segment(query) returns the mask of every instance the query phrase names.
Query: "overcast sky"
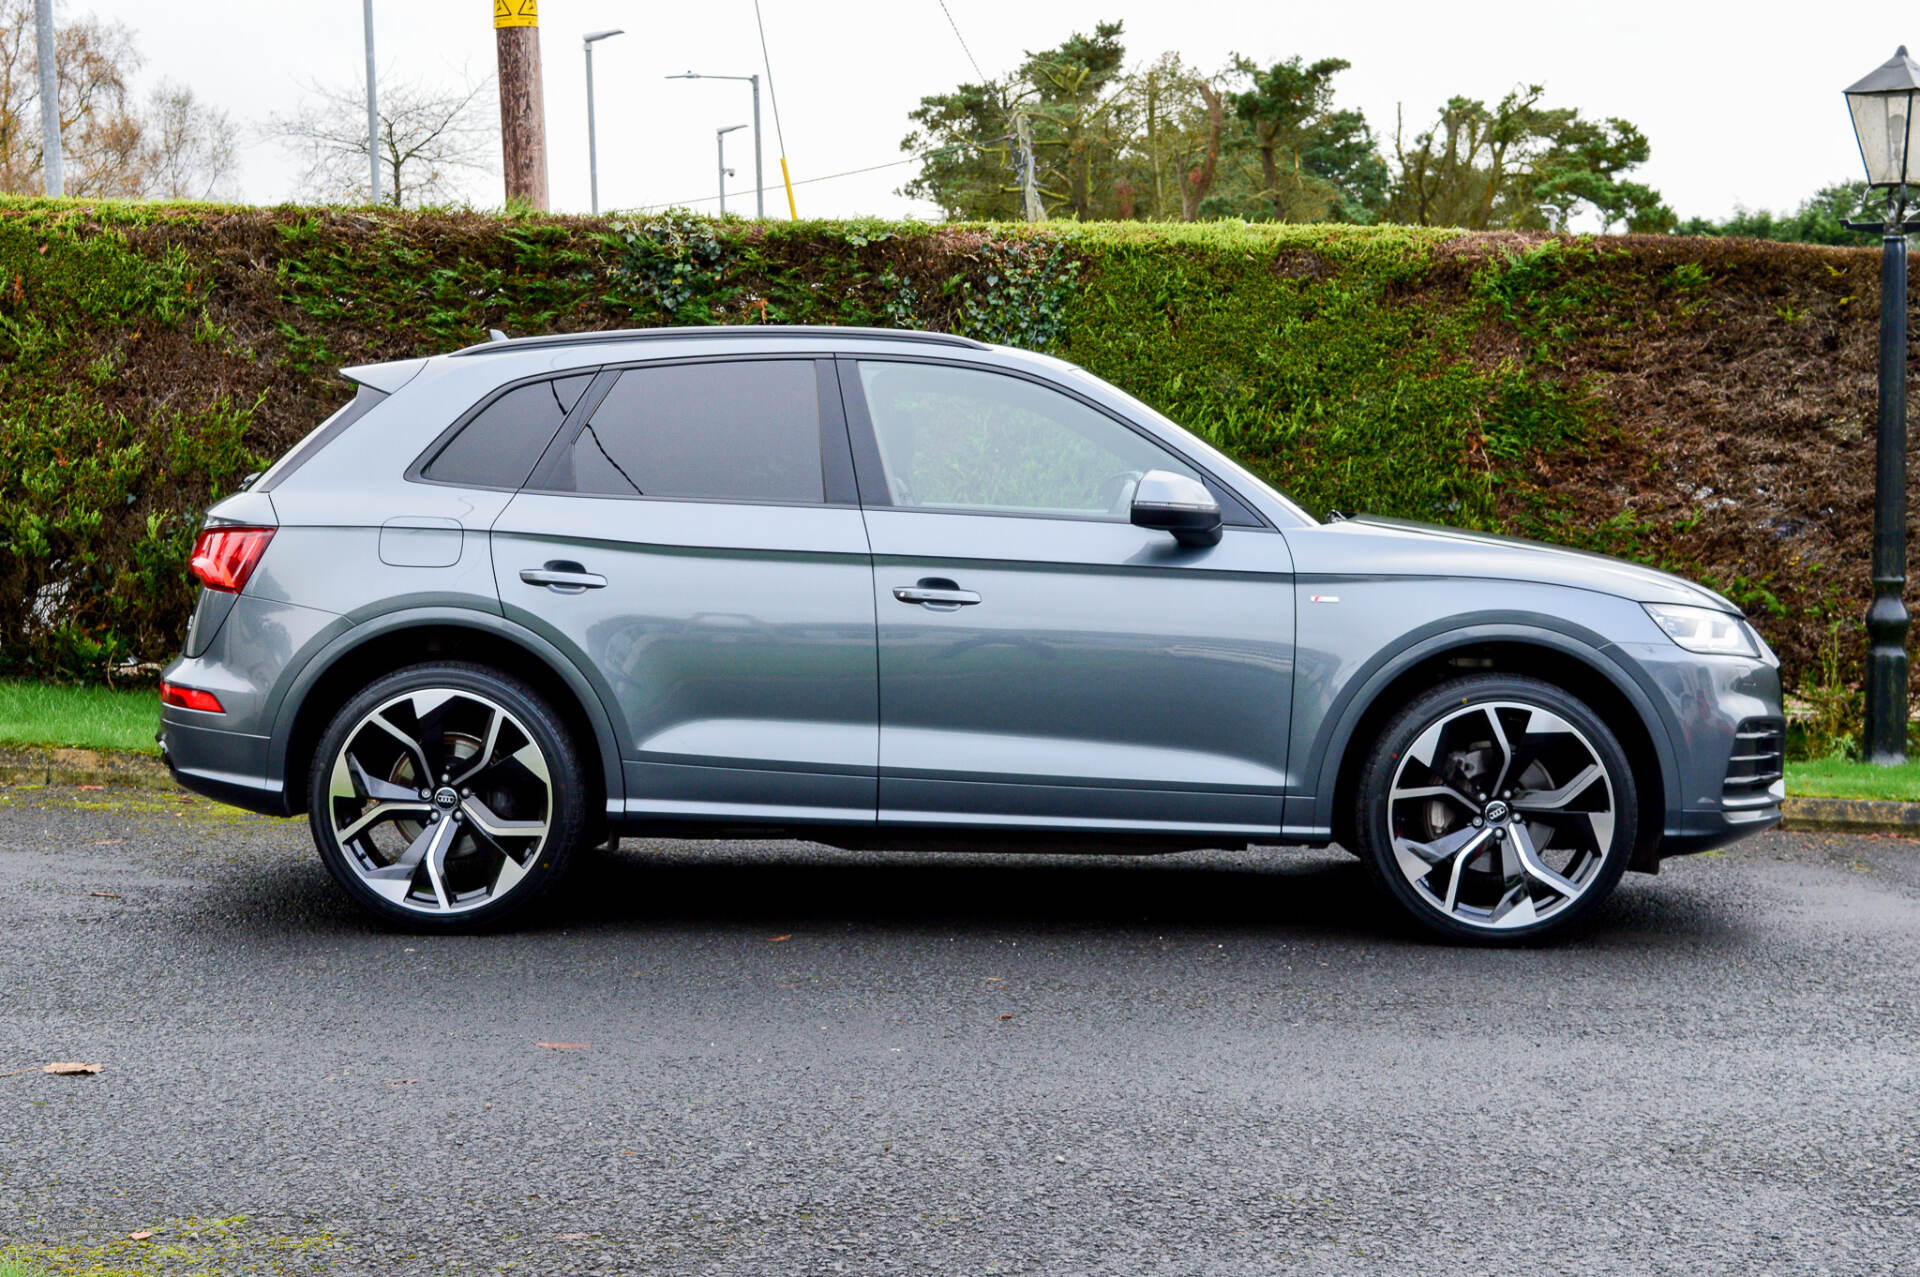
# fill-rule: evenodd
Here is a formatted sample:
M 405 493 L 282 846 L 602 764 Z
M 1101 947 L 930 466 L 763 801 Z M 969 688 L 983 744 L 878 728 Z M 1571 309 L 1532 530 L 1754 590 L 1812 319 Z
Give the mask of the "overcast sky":
M 1839 91 L 1920 34 L 1920 7 L 1877 2 L 1815 7 L 1771 1 L 1668 0 L 1663 4 L 1452 4 L 1404 0 L 1313 4 L 1040 0 L 946 0 L 961 33 L 989 76 L 1008 72 L 1026 49 L 1047 47 L 1101 19 L 1123 19 L 1130 63 L 1176 49 L 1193 65 L 1215 68 L 1237 51 L 1258 59 L 1344 57 L 1354 65 L 1336 81 L 1341 104 L 1362 109 L 1386 147 L 1400 107 L 1411 129 L 1454 93 L 1494 100 L 1521 81 L 1546 84 L 1549 103 L 1633 120 L 1652 140 L 1652 159 L 1639 173 L 1681 215 L 1725 216 L 1736 207 L 1788 209 L 1823 183 L 1858 176 L 1858 162 Z M 585 212 L 588 202 L 582 33 L 621 26 L 628 32 L 596 47 L 602 207 L 613 208 L 709 200 L 715 189 L 714 128 L 751 119 L 747 85 L 664 80 L 682 70 L 745 75 L 761 69 L 751 0 L 706 0 L 693 6 L 636 0 L 541 0 L 541 31 L 553 208 Z M 893 192 L 913 173 L 910 165 L 824 181 L 808 180 L 896 160 L 917 98 L 977 78 L 937 0 L 761 0 L 801 216 L 936 215 Z M 247 127 L 298 106 L 303 83 L 358 84 L 364 73 L 361 0 L 63 0 L 63 15 L 93 12 L 132 27 L 143 55 L 142 88 L 163 77 L 187 83 Z M 446 84 L 493 73 L 492 0 L 375 0 L 376 46 L 382 77 Z M 295 198 L 296 166 L 276 146 L 247 135 L 235 196 L 253 203 Z M 737 210 L 751 206 L 751 134 L 728 137 Z M 475 205 L 500 204 L 498 172 L 464 184 Z M 773 115 L 765 109 L 768 183 L 779 183 Z M 768 212 L 784 211 L 784 197 L 770 190 Z

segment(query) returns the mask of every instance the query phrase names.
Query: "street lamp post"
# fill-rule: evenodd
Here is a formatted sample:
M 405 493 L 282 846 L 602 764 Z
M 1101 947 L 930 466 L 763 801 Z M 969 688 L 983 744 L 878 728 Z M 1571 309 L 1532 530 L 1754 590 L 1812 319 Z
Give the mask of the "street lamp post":
M 747 76 L 707 75 L 689 71 L 680 75 L 664 78 L 693 80 L 707 78 L 748 82 L 752 89 L 752 122 L 755 152 L 755 191 L 756 197 L 755 218 L 764 220 L 764 193 L 765 187 L 762 162 L 762 144 L 760 102 L 760 78 L 758 74 Z
M 57 51 L 52 0 L 36 0 L 36 56 L 38 65 L 43 146 L 42 155 L 45 193 L 50 199 L 64 196 L 62 145 L 59 117 Z
M 747 127 L 745 124 L 716 128 L 719 195 L 719 213 L 724 217 L 726 210 L 726 179 L 733 172 L 726 167 L 724 151 L 724 139 L 727 134 Z
M 364 0 L 363 11 L 367 89 L 368 152 L 370 180 L 370 202 L 376 205 L 382 202 L 379 139 L 373 9 L 372 0 Z
M 1884 220 L 1846 223 L 1850 228 L 1883 234 L 1874 532 L 1871 567 L 1874 596 L 1865 619 L 1869 642 L 1865 686 L 1864 754 L 1870 763 L 1894 766 L 1905 762 L 1908 712 L 1908 664 L 1905 646 L 1910 617 L 1903 599 L 1906 575 L 1906 494 L 1907 232 L 1920 228 L 1920 221 L 1907 221 L 1912 114 L 1920 88 L 1920 68 L 1901 45 L 1894 57 L 1845 91 L 1870 190 L 1883 194 Z
M 596 217 L 600 211 L 597 181 L 597 154 L 593 62 L 593 47 L 596 42 L 623 33 L 623 29 L 609 29 L 587 33 L 583 39 L 585 59 L 591 202 L 591 211 Z

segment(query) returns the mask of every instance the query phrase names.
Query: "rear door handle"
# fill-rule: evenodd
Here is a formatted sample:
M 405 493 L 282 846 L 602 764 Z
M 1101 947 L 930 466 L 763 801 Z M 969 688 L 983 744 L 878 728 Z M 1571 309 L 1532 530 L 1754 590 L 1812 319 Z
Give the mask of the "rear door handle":
M 551 561 L 540 568 L 522 569 L 519 574 L 521 580 L 529 585 L 545 586 L 558 593 L 578 593 L 588 589 L 604 588 L 608 582 L 604 576 L 588 572 L 578 563 L 562 561 Z
M 978 604 L 983 600 L 977 592 L 953 588 L 940 588 L 921 586 L 908 587 L 894 587 L 893 594 L 898 601 L 910 604 L 919 604 L 937 608 L 953 609 L 961 606 Z

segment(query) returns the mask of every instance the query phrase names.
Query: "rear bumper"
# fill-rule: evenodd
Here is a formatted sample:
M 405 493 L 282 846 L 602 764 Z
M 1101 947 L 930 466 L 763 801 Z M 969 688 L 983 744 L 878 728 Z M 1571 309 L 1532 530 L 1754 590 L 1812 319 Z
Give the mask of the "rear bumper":
M 347 628 L 345 617 L 243 593 L 222 611 L 208 610 L 206 616 L 221 618 L 200 641 L 200 653 L 177 657 L 161 674 L 166 681 L 215 694 L 226 712 L 210 713 L 163 705 L 160 738 L 163 756 L 176 782 L 197 793 L 248 810 L 279 816 L 291 815 L 287 781 L 273 764 L 272 731 L 290 678 L 331 635 Z
M 207 717 L 192 710 L 165 709 L 159 738 L 162 756 L 174 780 L 188 790 L 230 805 L 263 814 L 285 817 L 291 814 L 284 787 L 265 779 L 268 738 L 223 730 L 190 720 L 194 717 Z

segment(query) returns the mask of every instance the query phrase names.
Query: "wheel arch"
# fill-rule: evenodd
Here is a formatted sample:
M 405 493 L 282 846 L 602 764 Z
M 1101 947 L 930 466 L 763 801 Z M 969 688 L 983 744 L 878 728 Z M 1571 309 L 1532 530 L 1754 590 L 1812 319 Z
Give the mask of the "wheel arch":
M 609 799 L 624 799 L 621 742 L 600 693 L 574 663 L 544 639 L 501 617 L 457 609 L 429 609 L 383 616 L 347 630 L 307 663 L 281 699 L 272 734 L 266 775 L 279 778 L 291 815 L 306 809 L 306 776 L 317 742 L 339 707 L 375 678 L 399 668 L 441 658 L 489 665 L 530 684 L 551 702 L 590 759 L 587 772 L 595 784 L 588 808 L 595 823 L 604 821 Z
M 1313 791 L 1316 816 L 1343 845 L 1353 846 L 1350 817 L 1368 743 L 1393 713 L 1425 689 L 1466 673 L 1502 673 L 1538 677 L 1586 702 L 1618 737 L 1632 767 L 1638 792 L 1639 832 L 1629 868 L 1655 870 L 1659 840 L 1666 823 L 1669 796 L 1679 792 L 1680 781 L 1668 729 L 1651 694 L 1608 652 L 1601 636 L 1574 635 L 1536 625 L 1489 624 L 1451 629 L 1416 639 L 1350 681 L 1344 700 L 1328 714 L 1313 756 L 1321 760 Z

